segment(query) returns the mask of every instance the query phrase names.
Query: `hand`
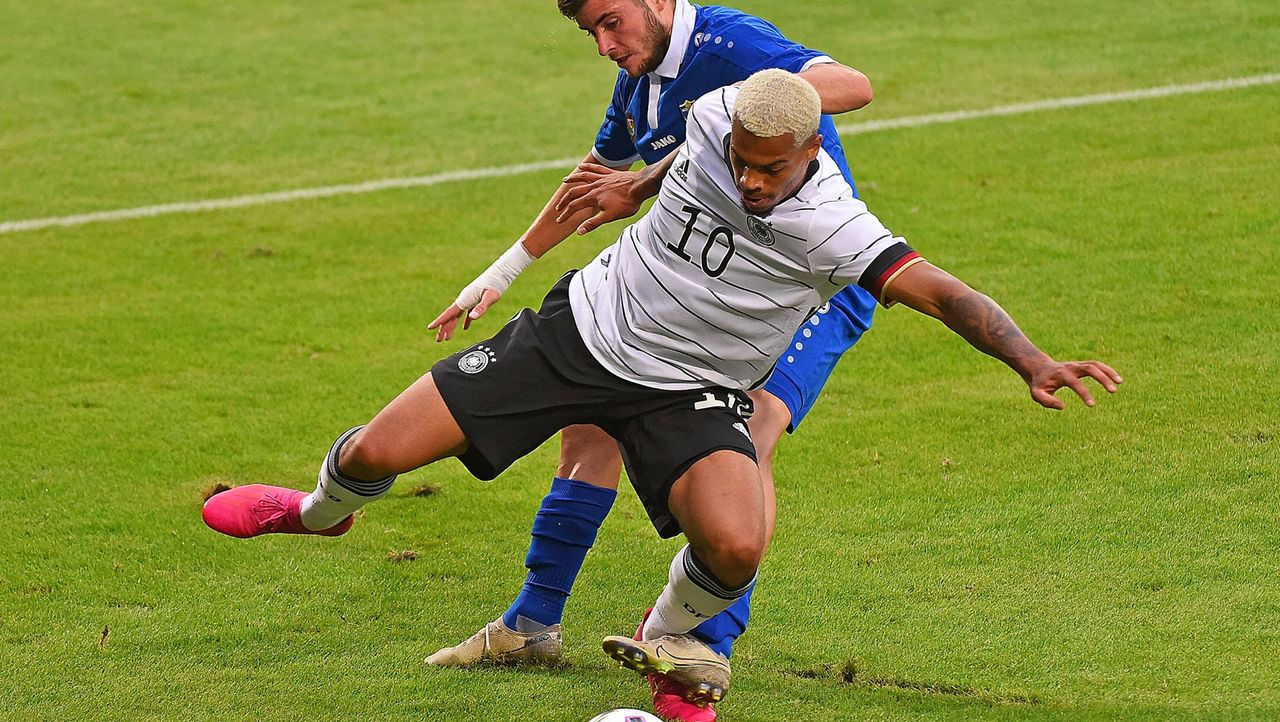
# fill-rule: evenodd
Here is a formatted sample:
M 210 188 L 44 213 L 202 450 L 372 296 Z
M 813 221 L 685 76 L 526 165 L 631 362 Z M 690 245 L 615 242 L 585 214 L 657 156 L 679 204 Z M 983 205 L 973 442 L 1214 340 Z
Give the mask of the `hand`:
M 1059 388 L 1069 387 L 1082 399 L 1086 406 L 1092 407 L 1096 403 L 1091 393 L 1081 380 L 1086 376 L 1094 378 L 1110 393 L 1116 393 L 1118 384 L 1124 382 L 1120 374 L 1106 364 L 1096 361 L 1084 362 L 1049 362 L 1037 369 L 1028 381 L 1032 398 L 1044 407 L 1057 410 L 1064 408 L 1064 403 L 1053 395 Z
M 634 215 L 640 208 L 642 201 L 636 199 L 633 189 L 640 178 L 640 173 L 612 169 L 602 165 L 588 162 L 579 165 L 564 181 L 572 186 L 561 197 L 557 203 L 557 223 L 565 223 L 577 213 L 590 209 L 597 209 L 596 213 L 577 227 L 577 234 L 583 235 L 607 223 Z
M 440 342 L 451 339 L 459 319 L 463 319 L 463 329 L 468 330 L 471 322 L 483 316 L 488 309 L 500 299 L 502 294 L 498 290 L 488 288 L 483 290 L 481 297 L 478 303 L 467 312 L 455 302 L 446 309 L 434 320 L 428 324 L 428 329 L 437 330 L 435 341 Z

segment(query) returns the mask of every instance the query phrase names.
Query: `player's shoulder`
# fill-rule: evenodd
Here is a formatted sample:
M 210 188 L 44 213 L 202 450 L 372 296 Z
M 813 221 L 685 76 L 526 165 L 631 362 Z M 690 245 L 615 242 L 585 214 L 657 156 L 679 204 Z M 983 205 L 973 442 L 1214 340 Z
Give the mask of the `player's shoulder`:
M 707 129 L 731 126 L 734 104 L 739 91 L 737 87 L 729 85 L 711 91 L 703 95 L 694 101 L 689 116 L 689 122 L 698 124 Z
M 733 8 L 717 6 L 701 6 L 698 10 L 693 39 L 695 49 L 703 53 L 731 60 L 735 57 L 762 43 L 775 43 L 783 37 L 780 31 L 772 24 L 758 17 Z
M 842 238 L 856 239 L 880 226 L 879 220 L 871 213 L 863 201 L 847 193 L 833 189 L 827 193 L 819 193 L 809 198 L 808 228 L 806 236 L 809 241 L 811 251 L 824 248 L 836 255 L 841 255 Z
M 736 33 L 742 35 L 755 33 L 770 34 L 779 34 L 780 32 L 774 25 L 759 17 L 734 8 L 719 6 L 699 6 L 695 30 L 706 32 Z

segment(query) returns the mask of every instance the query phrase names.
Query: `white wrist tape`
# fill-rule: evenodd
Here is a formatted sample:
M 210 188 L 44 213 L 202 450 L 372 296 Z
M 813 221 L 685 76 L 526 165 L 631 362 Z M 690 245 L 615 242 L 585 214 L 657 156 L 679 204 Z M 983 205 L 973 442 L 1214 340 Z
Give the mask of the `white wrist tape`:
M 515 278 L 536 259 L 528 253 L 521 241 L 517 242 L 501 256 L 487 269 L 463 289 L 455 301 L 457 307 L 465 310 L 473 308 L 480 303 L 485 289 L 492 289 L 504 294 Z

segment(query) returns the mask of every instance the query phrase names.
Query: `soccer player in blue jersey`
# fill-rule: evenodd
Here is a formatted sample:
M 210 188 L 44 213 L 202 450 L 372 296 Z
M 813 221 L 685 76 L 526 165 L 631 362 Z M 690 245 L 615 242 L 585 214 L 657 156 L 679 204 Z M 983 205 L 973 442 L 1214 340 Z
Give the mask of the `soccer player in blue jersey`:
M 559 9 L 595 41 L 598 52 L 620 67 L 612 100 L 589 156 L 556 193 L 523 236 L 431 324 L 441 341 L 450 337 L 460 319 L 465 327 L 485 313 L 522 269 L 576 230 L 581 233 L 633 212 L 654 190 L 675 150 L 684 142 L 687 114 L 693 101 L 714 89 L 743 81 L 759 69 L 778 68 L 798 73 L 818 90 L 824 114 L 820 129 L 824 146 L 852 187 L 853 180 L 830 115 L 856 110 L 872 100 L 870 83 L 862 73 L 787 38 L 766 21 L 730 8 L 692 5 L 686 0 L 558 0 Z M 561 652 L 560 620 L 571 586 L 615 498 L 622 462 L 615 441 L 595 427 L 579 426 L 564 429 L 560 466 L 536 516 L 526 563 L 529 573 L 522 591 L 505 614 L 456 647 L 442 649 L 427 660 L 432 664 L 460 666 L 484 662 L 517 663 L 557 662 Z M 752 393 L 756 411 L 749 424 L 765 485 L 767 534 L 772 535 L 775 513 L 772 472 L 772 456 L 783 431 L 794 431 L 809 411 L 838 360 L 869 327 L 876 300 L 855 285 L 835 296 L 797 335 L 763 389 Z M 672 719 L 711 720 L 714 710 L 688 702 L 707 703 L 708 690 L 697 684 L 685 685 L 653 675 L 655 707 Z M 747 627 L 749 595 L 693 631 L 708 647 L 707 656 L 727 660 L 734 641 Z M 581 181 L 595 179 L 592 207 L 583 208 Z M 646 163 L 645 173 L 614 174 L 607 171 L 629 167 L 637 161 Z

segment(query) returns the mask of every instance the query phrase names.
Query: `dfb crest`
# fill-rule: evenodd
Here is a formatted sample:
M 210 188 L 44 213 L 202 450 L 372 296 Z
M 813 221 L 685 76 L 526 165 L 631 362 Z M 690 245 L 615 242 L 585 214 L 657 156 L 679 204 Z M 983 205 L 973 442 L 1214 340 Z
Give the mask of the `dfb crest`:
M 765 222 L 754 216 L 747 216 L 747 223 L 748 229 L 755 240 L 766 247 L 774 246 L 775 238 L 771 227 Z
M 459 358 L 458 365 L 461 371 L 468 374 L 477 374 L 483 371 L 492 361 L 496 361 L 496 355 L 492 348 L 482 345 L 465 354 Z

